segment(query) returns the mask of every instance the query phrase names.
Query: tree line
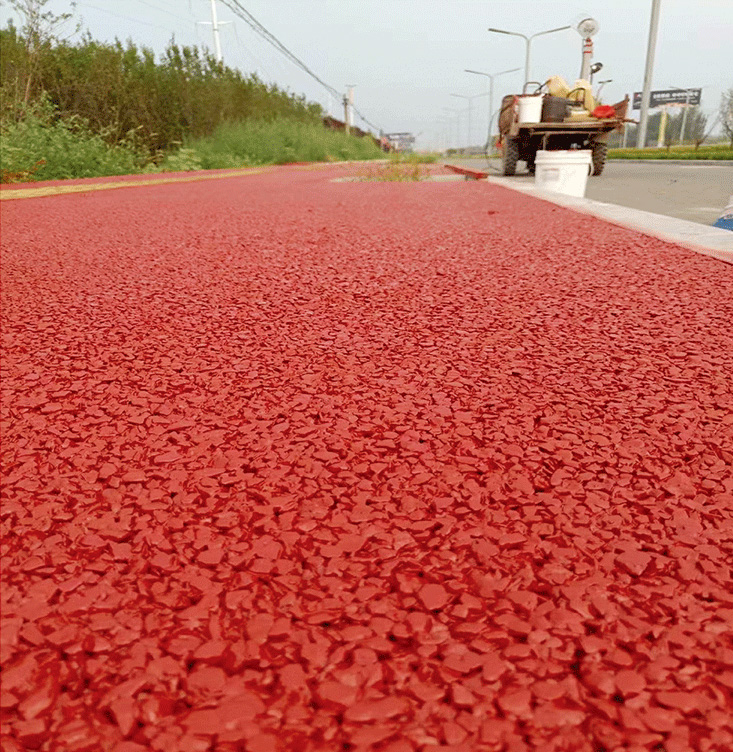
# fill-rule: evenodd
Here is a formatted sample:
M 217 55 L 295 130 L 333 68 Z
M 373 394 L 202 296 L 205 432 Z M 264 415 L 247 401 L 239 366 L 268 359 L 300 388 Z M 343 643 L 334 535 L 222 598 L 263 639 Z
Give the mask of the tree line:
M 266 84 L 254 74 L 247 75 L 219 63 L 207 52 L 171 42 L 158 61 L 150 49 L 129 42 L 99 43 L 86 34 L 77 42 L 59 39 L 53 32 L 49 19 L 26 17 L 26 23 L 20 30 L 10 23 L 0 31 L 0 121 L 19 122 L 37 102 L 50 101 L 60 119 L 80 119 L 111 143 L 132 138 L 151 153 L 172 149 L 187 139 L 209 136 L 221 124 L 234 121 L 286 119 L 306 123 L 321 122 L 321 106 L 271 84 Z

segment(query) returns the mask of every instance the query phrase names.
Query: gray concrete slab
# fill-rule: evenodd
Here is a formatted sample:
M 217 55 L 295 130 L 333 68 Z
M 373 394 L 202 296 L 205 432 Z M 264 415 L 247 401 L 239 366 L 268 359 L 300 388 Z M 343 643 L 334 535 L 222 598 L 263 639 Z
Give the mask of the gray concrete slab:
M 727 263 L 733 264 L 733 232 L 718 228 L 616 204 L 606 203 L 587 198 L 577 198 L 536 188 L 532 182 L 522 184 L 508 177 L 488 177 L 490 182 L 543 199 L 568 208 L 598 217 L 617 225 L 636 230 L 651 236 L 686 247 L 696 252 L 716 258 Z
M 586 194 L 586 198 L 617 205 L 711 226 L 721 214 L 733 192 L 733 162 L 726 163 L 686 162 L 609 160 L 603 174 L 589 179 Z M 447 162 L 481 170 L 489 170 L 491 176 L 499 176 L 500 161 L 482 159 L 452 159 Z M 524 170 L 524 163 L 520 163 L 519 174 L 507 179 L 518 185 L 533 185 L 535 179 Z

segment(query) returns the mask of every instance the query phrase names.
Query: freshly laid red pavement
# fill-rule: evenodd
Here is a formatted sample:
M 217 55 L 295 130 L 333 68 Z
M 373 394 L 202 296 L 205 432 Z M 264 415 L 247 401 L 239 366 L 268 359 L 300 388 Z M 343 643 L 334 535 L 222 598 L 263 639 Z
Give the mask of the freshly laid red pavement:
M 3 202 L 3 273 L 2 748 L 115 752 L 474 751 L 732 750 L 733 734 L 733 266 L 483 182 L 331 182 L 359 168 L 281 168 L 234 178 Z

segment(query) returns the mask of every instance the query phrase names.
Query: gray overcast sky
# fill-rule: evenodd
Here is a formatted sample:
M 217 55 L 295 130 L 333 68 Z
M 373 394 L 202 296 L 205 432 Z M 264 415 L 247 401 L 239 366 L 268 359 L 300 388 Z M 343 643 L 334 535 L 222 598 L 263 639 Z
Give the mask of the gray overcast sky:
M 476 95 L 486 91 L 487 79 L 462 72 L 465 67 L 493 73 L 524 65 L 524 40 L 487 32 L 489 26 L 530 34 L 592 17 L 600 23 L 593 59 L 605 64 L 595 80 L 613 79 L 602 94 L 609 104 L 642 87 L 651 0 L 410 0 L 240 0 L 242 5 L 332 87 L 342 91 L 347 84 L 355 84 L 355 103 L 369 120 L 386 131 L 410 131 L 420 135 L 419 147 L 436 146 L 444 129 L 445 108 L 466 108 L 466 102 L 450 94 Z M 653 88 L 703 87 L 702 109 L 716 114 L 722 91 L 733 86 L 733 0 L 662 0 Z M 195 22 L 211 20 L 209 0 L 78 0 L 76 14 L 96 40 L 130 39 L 160 53 L 174 34 L 178 44 L 213 46 L 211 28 Z M 225 63 L 319 102 L 339 117 L 341 110 L 320 85 L 305 75 L 217 0 L 220 22 L 230 22 L 220 32 Z M 572 29 L 533 40 L 531 78 L 543 80 L 556 73 L 573 82 L 580 72 L 581 37 Z M 488 112 L 487 97 L 473 99 L 473 143 L 484 142 Z M 495 107 L 503 94 L 521 90 L 522 72 L 496 79 Z M 70 1 L 50 0 L 49 7 L 58 12 L 70 9 Z M 5 3 L 0 11 L 4 25 L 10 12 Z M 464 143 L 467 119 L 464 115 L 461 125 Z

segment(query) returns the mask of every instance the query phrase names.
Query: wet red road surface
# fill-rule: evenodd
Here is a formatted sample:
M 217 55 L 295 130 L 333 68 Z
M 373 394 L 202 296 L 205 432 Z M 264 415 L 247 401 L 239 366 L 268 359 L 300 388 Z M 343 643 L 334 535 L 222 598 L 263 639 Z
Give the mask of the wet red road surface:
M 733 266 L 485 183 L 331 183 L 355 168 L 279 169 L 237 178 L 3 202 L 3 255 L 2 748 L 81 751 L 276 752 L 328 750 L 357 752 L 733 750 Z

